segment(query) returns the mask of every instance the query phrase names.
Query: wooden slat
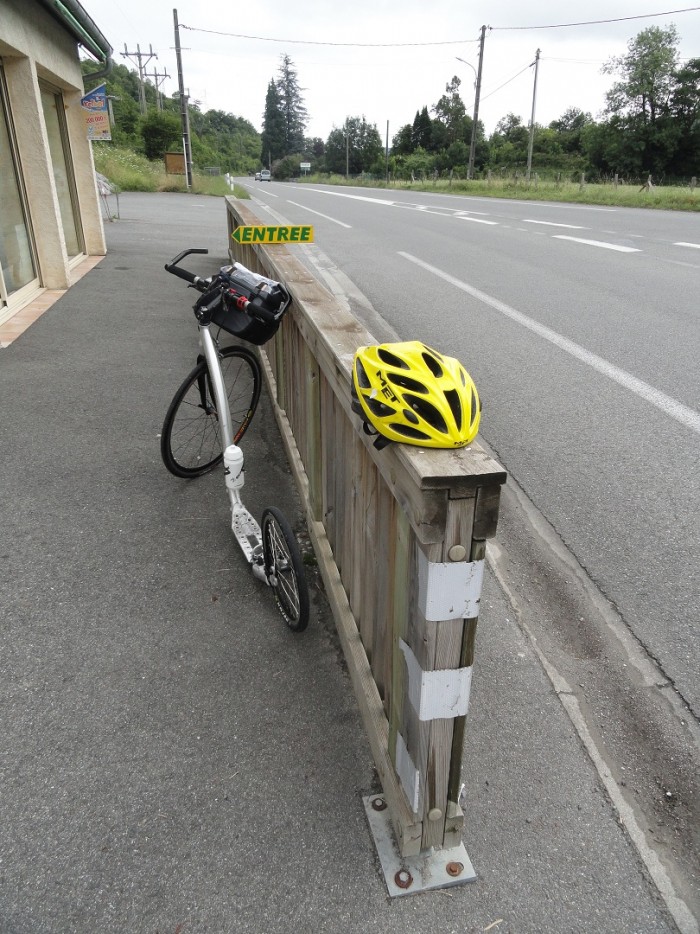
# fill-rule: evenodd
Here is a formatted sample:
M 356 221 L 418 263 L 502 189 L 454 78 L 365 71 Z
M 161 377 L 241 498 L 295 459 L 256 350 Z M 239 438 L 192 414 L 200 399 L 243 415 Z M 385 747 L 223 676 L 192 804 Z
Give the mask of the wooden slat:
M 377 472 L 361 446 L 357 446 L 361 456 L 361 472 L 359 490 L 361 501 L 361 511 L 357 545 L 363 559 L 357 564 L 360 569 L 358 615 L 363 642 L 371 665 L 374 651 L 374 633 L 376 620 L 378 549 L 377 544 Z M 385 582 L 381 581 L 381 587 L 385 587 Z
M 372 669 L 388 718 L 391 701 L 392 622 L 393 618 L 393 591 L 390 586 L 393 576 L 395 541 L 394 517 L 395 503 L 387 487 L 379 483 L 379 473 L 375 471 L 377 482 L 377 533 L 375 542 L 376 570 L 375 605 L 375 625 L 372 644 Z

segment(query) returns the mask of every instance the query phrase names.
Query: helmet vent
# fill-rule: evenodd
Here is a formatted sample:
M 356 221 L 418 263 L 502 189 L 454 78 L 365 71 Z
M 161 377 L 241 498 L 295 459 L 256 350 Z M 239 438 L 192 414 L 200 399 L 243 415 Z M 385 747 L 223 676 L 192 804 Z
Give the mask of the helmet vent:
M 387 365 L 400 369 L 409 369 L 408 364 L 403 360 L 383 347 L 379 346 L 376 352 L 379 359 Z
M 422 431 L 413 427 L 401 424 L 394 424 L 393 422 L 390 426 L 393 431 L 404 436 L 405 437 L 417 440 L 429 440 L 429 435 Z
M 407 397 L 405 401 L 407 401 L 415 412 L 436 430 L 444 434 L 448 434 L 448 429 L 443 417 L 437 408 L 427 400 L 415 396 Z
M 443 376 L 443 369 L 440 363 L 434 355 L 424 352 L 422 357 L 427 367 L 436 378 L 439 378 Z
M 474 424 L 474 422 L 477 417 L 479 410 L 480 406 L 479 402 L 476 397 L 474 390 L 472 388 L 471 395 L 471 419 L 470 426 Z
M 376 416 L 380 418 L 385 418 L 395 414 L 395 409 L 374 398 L 363 396 L 363 401 L 367 408 Z
M 419 393 L 427 394 L 429 390 L 427 387 L 417 380 L 402 374 L 387 373 L 387 378 L 389 382 L 406 390 Z
M 360 387 L 364 389 L 369 389 L 371 386 L 370 380 L 362 363 L 359 359 L 356 359 L 355 365 L 357 381 Z
M 456 424 L 459 430 L 461 428 L 463 415 L 462 412 L 462 408 L 458 393 L 456 390 L 446 390 L 444 394 L 452 412 Z

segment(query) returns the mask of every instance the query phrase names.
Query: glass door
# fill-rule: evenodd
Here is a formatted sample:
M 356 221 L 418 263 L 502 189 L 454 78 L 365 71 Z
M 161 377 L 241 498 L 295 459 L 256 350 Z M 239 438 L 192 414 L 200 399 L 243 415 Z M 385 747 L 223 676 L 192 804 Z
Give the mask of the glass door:
M 77 206 L 77 196 L 68 141 L 62 93 L 42 84 L 40 90 L 52 164 L 67 252 L 70 260 L 83 252 L 83 241 Z
M 12 127 L 8 102 L 5 90 L 3 72 L 0 64 L 0 321 L 7 316 L 7 305 L 14 294 L 37 280 L 36 265 L 33 254 L 30 229 L 18 161 L 13 143 Z

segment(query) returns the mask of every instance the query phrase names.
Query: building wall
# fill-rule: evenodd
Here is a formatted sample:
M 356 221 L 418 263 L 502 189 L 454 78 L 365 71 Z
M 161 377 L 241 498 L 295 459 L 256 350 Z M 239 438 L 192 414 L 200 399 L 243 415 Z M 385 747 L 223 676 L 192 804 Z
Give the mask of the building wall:
M 104 255 L 106 250 L 99 198 L 96 187 L 91 143 L 87 140 L 80 101 L 84 93 L 76 40 L 35 0 L 0 0 L 0 56 L 6 81 L 10 113 L 16 140 L 19 164 L 26 192 L 41 288 L 64 289 L 70 286 L 70 269 L 77 259 L 68 257 L 42 104 L 39 81 L 43 81 L 62 94 L 70 153 L 74 176 L 78 210 L 86 255 Z

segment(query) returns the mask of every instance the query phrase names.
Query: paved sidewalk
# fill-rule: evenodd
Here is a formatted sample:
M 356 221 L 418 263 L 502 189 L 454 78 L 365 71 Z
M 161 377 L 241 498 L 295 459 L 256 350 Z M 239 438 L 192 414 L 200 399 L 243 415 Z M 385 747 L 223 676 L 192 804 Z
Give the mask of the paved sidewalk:
M 479 877 L 473 885 L 389 901 L 360 799 L 379 788 L 333 624 L 321 591 L 315 590 L 310 628 L 299 637 L 287 631 L 266 588 L 253 578 L 231 538 L 220 474 L 187 483 L 169 476 L 160 462 L 158 434 L 168 402 L 197 355 L 191 292 L 163 270 L 164 262 L 189 245 L 211 249 L 198 268 L 208 272 L 227 261 L 225 210 L 221 200 L 174 194 L 121 196 L 121 220 L 107 226 L 109 254 L 0 354 L 0 556 L 0 934 L 157 934 L 324 932 L 571 934 L 584 931 L 647 934 L 677 930 L 622 829 L 582 746 L 499 588 L 487 574 L 465 750 L 466 847 Z M 266 397 L 246 440 L 246 502 L 254 514 L 273 501 L 299 524 L 301 512 L 271 410 Z

